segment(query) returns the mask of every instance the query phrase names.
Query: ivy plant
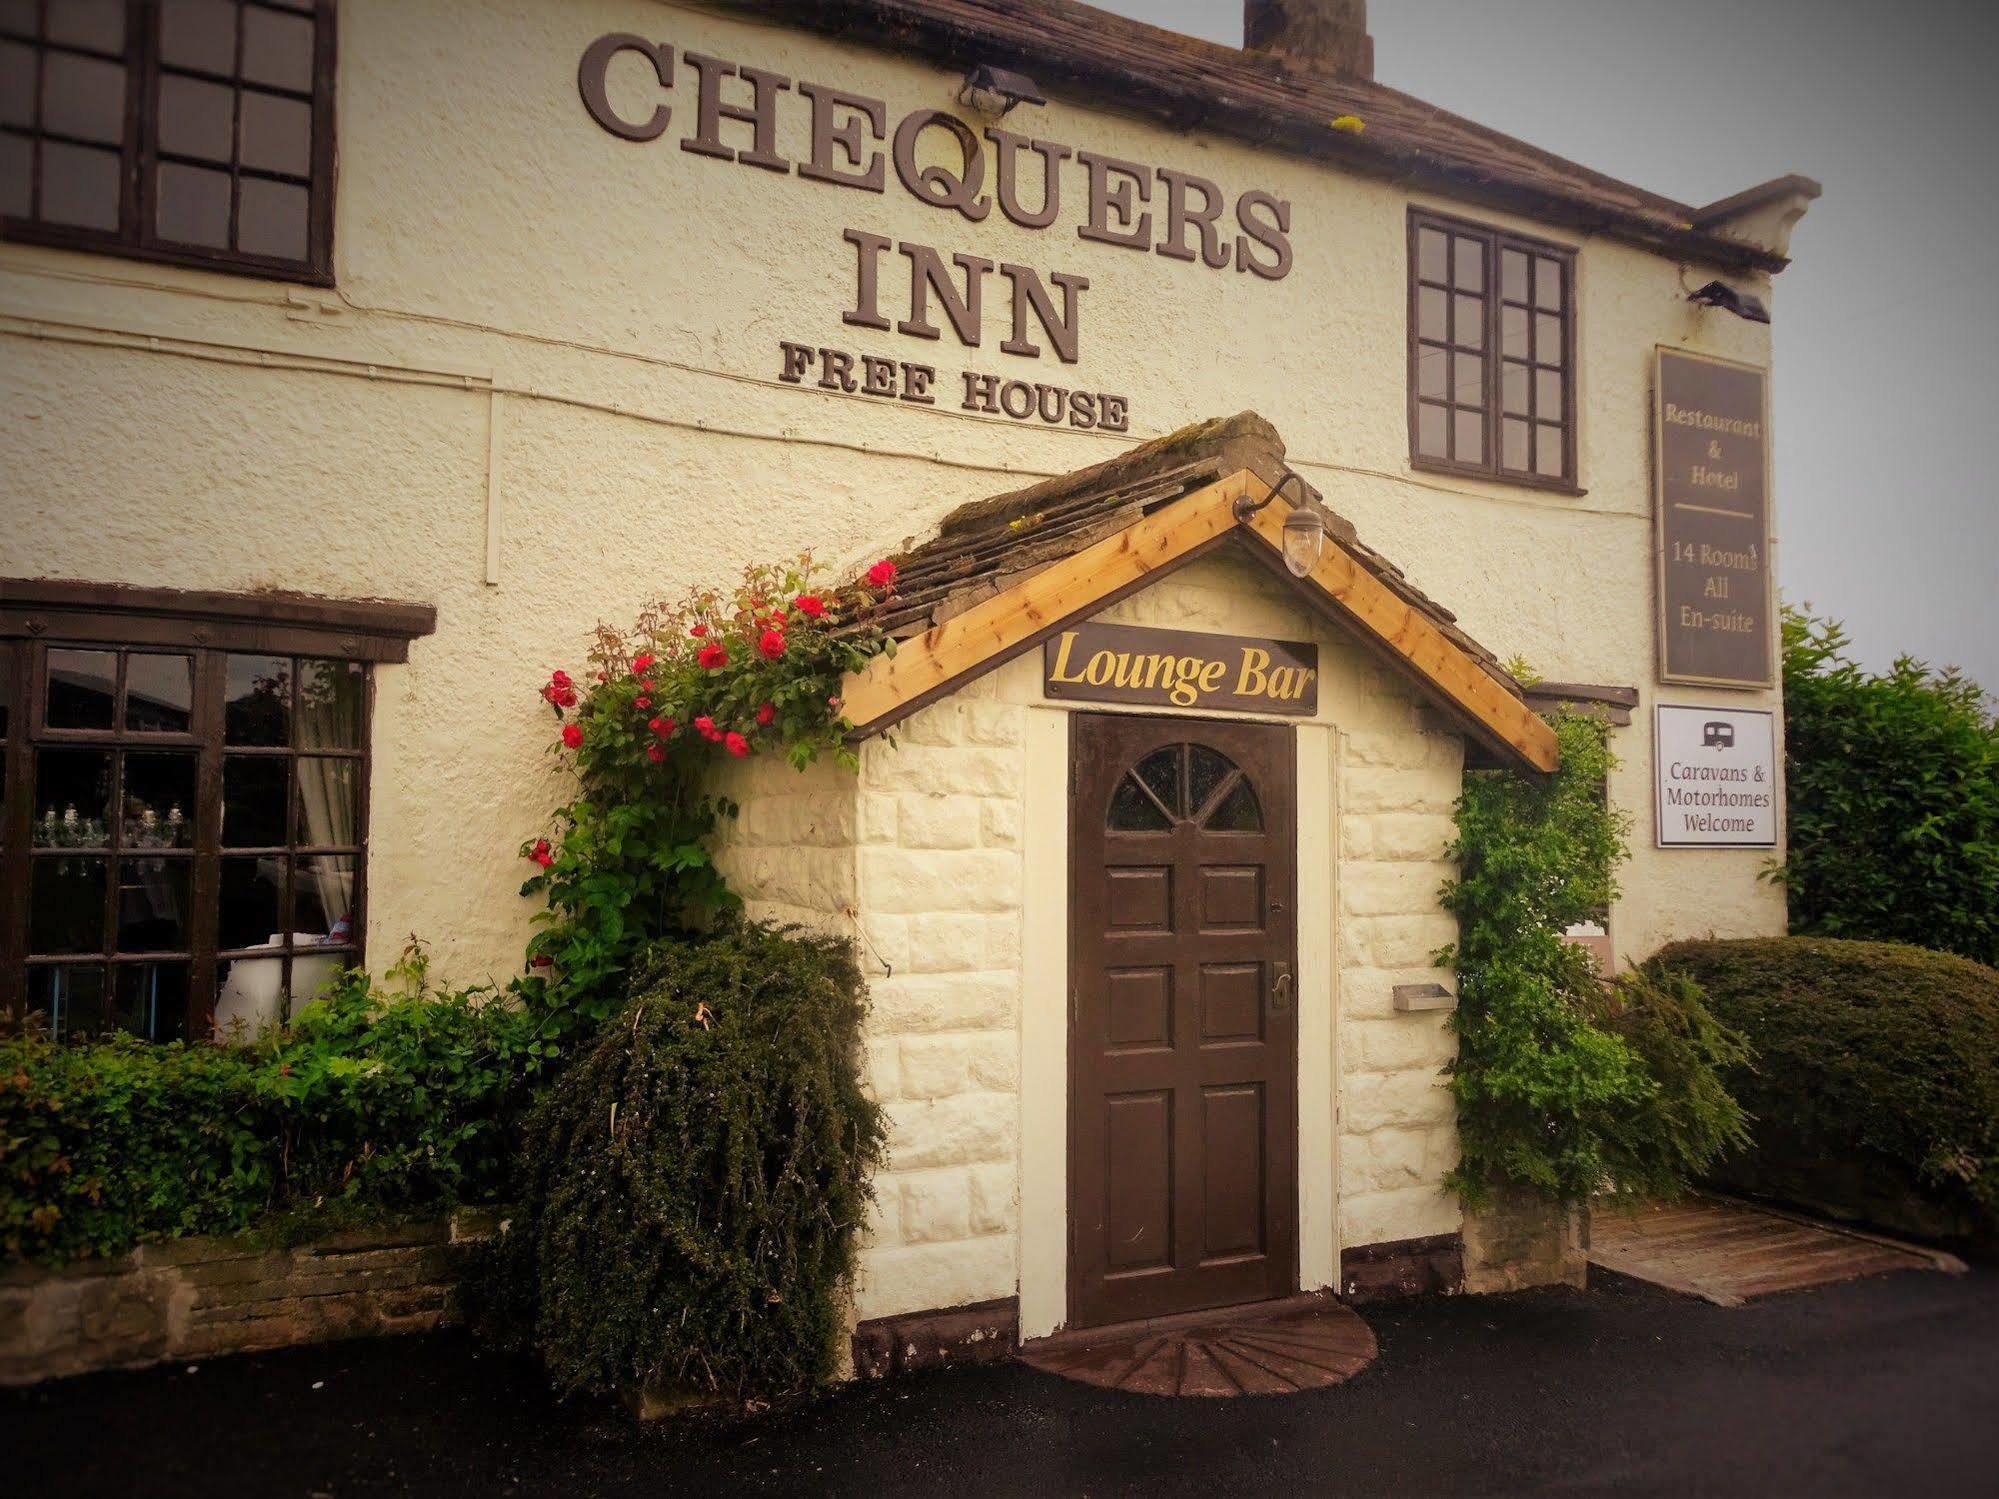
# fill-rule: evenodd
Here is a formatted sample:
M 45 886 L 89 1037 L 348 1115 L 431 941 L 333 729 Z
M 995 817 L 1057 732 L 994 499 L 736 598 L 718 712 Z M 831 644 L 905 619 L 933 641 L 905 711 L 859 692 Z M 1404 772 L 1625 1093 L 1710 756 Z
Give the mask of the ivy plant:
M 1605 984 L 1587 951 L 1562 939 L 1570 925 L 1602 918 L 1617 895 L 1616 869 L 1628 852 L 1629 814 L 1611 806 L 1605 792 L 1613 762 L 1602 723 L 1568 713 L 1553 720 L 1562 756 L 1557 772 L 1533 779 L 1499 771 L 1468 771 L 1457 809 L 1458 835 L 1451 852 L 1461 872 L 1442 892 L 1444 906 L 1458 918 L 1461 938 L 1439 960 L 1457 969 L 1459 1054 L 1451 1070 L 1462 1155 L 1452 1185 L 1473 1204 L 1501 1184 L 1523 1187 L 1567 1203 L 1605 1194 L 1671 1194 L 1744 1136 L 1742 1113 L 1720 1082 L 1718 1068 L 1745 1060 L 1740 1039 L 1708 1015 L 1696 986 L 1637 974 Z

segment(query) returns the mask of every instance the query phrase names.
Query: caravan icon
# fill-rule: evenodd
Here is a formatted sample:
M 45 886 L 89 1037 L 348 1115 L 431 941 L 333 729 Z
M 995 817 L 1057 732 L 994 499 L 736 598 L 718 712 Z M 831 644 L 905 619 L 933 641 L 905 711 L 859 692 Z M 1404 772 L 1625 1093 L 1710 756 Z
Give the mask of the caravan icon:
M 1702 746 L 1723 749 L 1732 748 L 1735 742 L 1735 730 L 1733 725 L 1725 721 L 1708 721 L 1703 725 Z

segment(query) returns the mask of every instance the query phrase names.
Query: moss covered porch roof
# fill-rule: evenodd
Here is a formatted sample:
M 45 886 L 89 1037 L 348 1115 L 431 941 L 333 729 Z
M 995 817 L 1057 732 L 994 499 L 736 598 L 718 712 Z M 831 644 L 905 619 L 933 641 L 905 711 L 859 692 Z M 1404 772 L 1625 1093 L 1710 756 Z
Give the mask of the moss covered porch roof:
M 935 535 L 900 552 L 897 591 L 879 622 L 901 646 L 850 679 L 844 696 L 858 733 L 878 732 L 963 683 L 1221 545 L 1238 545 L 1296 592 L 1304 602 L 1351 633 L 1504 762 L 1545 771 L 1555 764 L 1554 739 L 1493 653 L 1460 629 L 1452 612 L 1427 596 L 1307 487 L 1303 500 L 1325 520 L 1327 541 L 1319 566 L 1303 580 L 1292 576 L 1280 561 L 1282 517 L 1296 488 L 1247 520 L 1233 513 L 1237 499 L 1263 500 L 1286 474 L 1283 442 L 1271 424 L 1252 412 L 1193 424 L 1099 464 L 961 507 L 946 516 Z

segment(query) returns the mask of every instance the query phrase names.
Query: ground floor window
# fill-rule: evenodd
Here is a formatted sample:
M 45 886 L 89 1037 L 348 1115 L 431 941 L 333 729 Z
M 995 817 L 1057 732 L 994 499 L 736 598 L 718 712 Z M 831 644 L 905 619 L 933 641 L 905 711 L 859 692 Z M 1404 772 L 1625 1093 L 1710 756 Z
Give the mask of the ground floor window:
M 358 632 L 224 617 L 211 622 L 92 605 L 41 611 L 0 594 L 0 871 L 0 999 L 15 1018 L 35 1017 L 63 1037 L 123 1030 L 157 1041 L 253 1030 L 307 999 L 361 954 L 365 901 L 372 665 L 386 642 Z

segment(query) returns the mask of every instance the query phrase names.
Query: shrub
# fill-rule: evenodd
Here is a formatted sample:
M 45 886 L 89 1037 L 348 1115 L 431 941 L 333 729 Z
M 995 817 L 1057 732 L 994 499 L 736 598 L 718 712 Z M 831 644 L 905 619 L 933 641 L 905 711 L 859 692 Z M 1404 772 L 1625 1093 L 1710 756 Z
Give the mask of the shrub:
M 805 1390 L 832 1377 L 855 1253 L 885 1135 L 881 1113 L 862 1091 L 859 1068 L 863 981 L 844 943 L 734 920 L 708 941 L 660 943 L 644 960 L 628 1003 L 555 1083 L 529 1123 L 526 1190 L 494 1261 L 484 1318 L 494 1333 L 537 1350 L 561 1391 L 627 1392 L 689 1386 L 738 1398 Z
M 1787 609 L 1783 625 L 1789 855 L 1782 869 L 1793 932 L 1910 943 L 1958 953 L 1988 964 L 1999 962 L 1999 726 L 1979 686 L 1953 670 L 1937 673 L 1904 656 L 1883 674 L 1868 674 L 1846 656 L 1847 637 L 1839 624 Z
M 1728 1185 L 1908 1231 L 1941 1237 L 1999 1237 L 1999 971 L 1952 956 L 1900 945 L 1796 938 L 1682 942 L 1663 949 L 1654 962 L 1700 982 L 1718 1016 L 1747 1034 L 1758 1055 L 1757 1068 L 1730 1067 L 1726 1080 L 1756 1119 L 1754 1148 L 1726 1164 L 1718 1178 Z
M 395 970 L 412 987 L 384 990 L 351 973 L 291 1023 L 247 1047 L 145 1043 L 128 1037 L 58 1044 L 37 1033 L 0 1039 L 0 1240 L 8 1258 L 52 1264 L 125 1252 L 142 1242 L 249 1229 L 274 1212 L 352 1219 L 502 1197 L 512 1185 L 512 1137 L 549 1048 L 521 1006 L 478 991 L 434 995 L 423 990 L 420 964 Z
M 1613 899 L 1629 818 L 1607 804 L 1603 789 L 1613 763 L 1601 723 L 1567 714 L 1553 720 L 1561 751 L 1560 768 L 1548 777 L 1528 778 L 1501 771 L 1470 771 L 1457 807 L 1459 877 L 1442 891 L 1443 905 L 1459 919 L 1460 941 L 1439 959 L 1457 966 L 1459 1055 L 1451 1068 L 1462 1156 L 1451 1183 L 1474 1204 L 1500 1182 L 1525 1187 L 1565 1202 L 1609 1192 L 1671 1194 L 1737 1136 L 1741 1122 L 1714 1070 L 1739 1045 L 1702 1010 L 1698 994 L 1683 986 L 1642 978 L 1625 979 L 1607 996 L 1587 951 L 1561 940 L 1568 926 L 1599 917 Z
M 142 1241 L 241 1229 L 274 1202 L 283 1167 L 282 1138 L 260 1089 L 258 1061 L 231 1048 L 155 1044 L 124 1036 L 88 1044 L 56 1044 L 41 1035 L 0 1039 L 0 1234 L 8 1258 L 58 1264 L 86 1256 L 120 1254 Z
M 1600 1122 L 1619 1193 L 1632 1196 L 1673 1196 L 1721 1159 L 1748 1146 L 1751 1138 L 1746 1114 L 1723 1077 L 1752 1067 L 1752 1053 L 1742 1033 L 1716 1019 L 1700 986 L 1685 975 L 1646 966 L 1597 987 L 1586 1008 L 1594 1025 L 1619 1039 L 1634 1054 L 1654 1086 L 1635 1107 L 1607 1112 Z

